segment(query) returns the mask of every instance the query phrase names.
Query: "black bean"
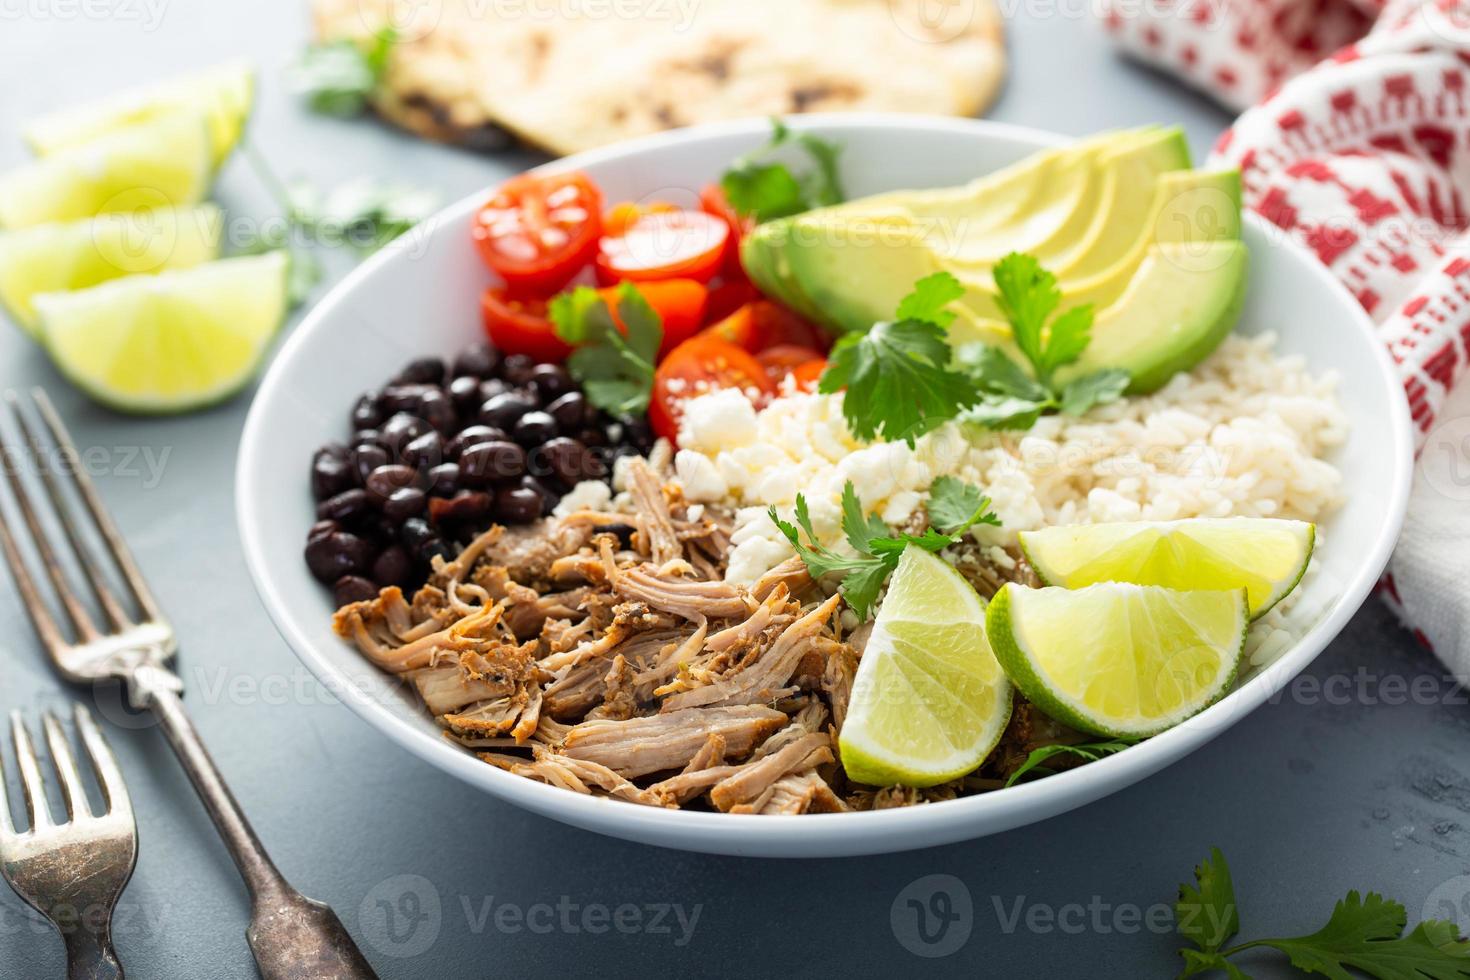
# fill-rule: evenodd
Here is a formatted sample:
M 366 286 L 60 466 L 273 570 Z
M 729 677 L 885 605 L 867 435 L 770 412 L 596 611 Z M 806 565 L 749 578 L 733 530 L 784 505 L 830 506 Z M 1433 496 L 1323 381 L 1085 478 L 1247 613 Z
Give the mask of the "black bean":
M 624 523 L 611 523 L 613 524 L 598 525 L 593 527 L 594 534 L 613 534 L 618 537 L 621 548 L 630 548 L 632 544 L 632 536 L 636 530 L 634 526 Z
M 651 449 L 655 438 L 649 423 L 643 418 L 622 419 L 623 427 L 622 439 L 644 453 Z
M 524 450 L 513 442 L 503 441 L 493 441 L 474 445 L 465 449 L 459 460 L 461 482 L 468 487 L 484 487 L 496 482 L 518 477 L 526 471 L 526 456 Z
M 493 374 L 499 366 L 500 358 L 498 351 L 488 343 L 477 343 L 463 349 L 454 360 L 453 372 L 456 377 L 465 376 L 475 376 L 481 378 L 486 378 Z
M 543 482 L 532 476 L 528 475 L 521 478 L 519 485 L 536 493 L 541 500 L 541 512 L 543 516 L 550 513 L 560 499 L 558 494 L 549 489 Z
M 532 372 L 538 364 L 532 357 L 522 354 L 513 354 L 505 357 L 500 365 L 499 374 L 509 384 L 517 387 L 526 385 L 530 381 Z
M 483 425 L 473 425 L 464 429 L 450 440 L 445 447 L 446 458 L 452 460 L 458 460 L 465 449 L 480 443 L 509 440 L 507 434 L 499 428 Z
M 430 501 L 430 518 L 437 525 L 452 523 L 472 524 L 483 521 L 490 516 L 493 508 L 493 497 L 487 492 L 465 490 L 448 499 L 436 498 Z
M 355 404 L 351 414 L 352 425 L 353 429 L 373 429 L 382 423 L 388 414 L 383 408 L 379 401 L 379 393 L 370 391 L 361 395 Z
M 554 419 L 563 431 L 574 431 L 583 425 L 587 410 L 587 403 L 585 397 L 581 392 L 571 391 L 556 398 L 547 405 L 546 410 Z
M 340 522 L 351 522 L 366 516 L 372 512 L 372 502 L 368 493 L 363 489 L 355 488 L 343 492 L 322 502 L 317 509 L 317 517 L 322 520 L 332 520 Z
M 565 368 L 555 364 L 538 364 L 530 373 L 530 384 L 545 405 L 573 390 L 575 385 Z
M 607 447 L 610 441 L 607 432 L 603 429 L 595 427 L 588 427 L 576 432 L 576 438 L 585 445 L 595 448 Z
M 351 445 L 355 446 L 372 444 L 381 446 L 381 431 L 376 428 L 356 429 L 351 439 L 349 440 Z
M 533 411 L 525 414 L 516 422 L 510 431 L 513 439 L 525 447 L 534 446 L 557 437 L 558 429 L 556 421 L 549 413 L 542 411 Z
M 543 498 L 536 491 L 520 486 L 502 488 L 495 495 L 495 514 L 497 519 L 507 524 L 525 524 L 533 522 L 541 516 L 543 508 Z
M 403 457 L 405 463 L 417 469 L 425 470 L 438 465 L 445 459 L 445 449 L 443 437 L 437 432 L 431 431 L 409 442 L 404 448 Z
M 380 545 L 390 544 L 397 539 L 399 522 L 380 512 L 375 512 L 354 523 L 354 531 L 360 535 L 368 537 Z
M 352 466 L 358 483 L 364 483 L 371 472 L 391 462 L 391 457 L 387 450 L 375 443 L 363 443 L 354 447 L 351 453 Z
M 439 432 L 449 432 L 455 427 L 457 420 L 456 411 L 448 395 L 443 390 L 435 388 L 425 393 L 422 397 L 416 414 Z
M 480 392 L 482 402 L 495 396 L 512 390 L 510 386 L 502 379 L 494 378 L 481 381 Z
M 311 528 L 308 533 L 307 540 L 311 541 L 324 536 L 341 530 L 341 526 L 334 520 L 318 520 Z
M 416 473 L 411 467 L 395 464 L 389 464 L 377 468 L 370 473 L 365 482 L 366 490 L 381 506 L 396 490 L 413 485 L 417 477 Z
M 356 483 L 354 470 L 349 460 L 347 450 L 343 447 L 335 444 L 318 450 L 313 459 L 311 478 L 312 491 L 315 499 L 321 501 L 353 487 Z
M 436 533 L 428 521 L 420 517 L 411 517 L 403 522 L 399 532 L 399 540 L 411 554 L 417 554 L 426 542 L 435 537 Z
M 345 575 L 336 580 L 333 588 L 335 602 L 339 608 L 356 602 L 366 601 L 376 598 L 379 590 L 373 581 L 356 575 Z
M 366 571 L 375 556 L 371 543 L 360 537 L 347 532 L 337 532 L 308 541 L 305 551 L 305 557 L 311 573 L 324 583 L 331 584 L 344 575 L 357 574 Z
M 395 544 L 385 549 L 374 562 L 371 571 L 372 577 L 379 587 L 384 587 L 396 585 L 401 586 L 407 585 L 413 571 L 413 562 L 405 548 Z
M 383 426 L 380 437 L 383 444 L 395 458 L 400 457 L 408 443 L 430 430 L 429 424 L 416 416 L 401 412 L 392 416 Z
M 425 491 L 413 486 L 405 486 L 393 491 L 383 503 L 383 513 L 388 517 L 395 520 L 402 520 L 422 512 L 428 499 Z
M 405 413 L 418 416 L 420 403 L 427 392 L 440 390 L 428 384 L 395 384 L 386 388 L 381 395 L 380 402 L 386 413 Z
M 480 423 L 509 431 L 516 421 L 526 413 L 536 410 L 537 406 L 534 400 L 527 394 L 516 391 L 507 391 L 489 398 L 482 405 L 477 419 Z
M 421 548 L 417 556 L 424 563 L 431 563 L 434 557 L 441 557 L 447 561 L 453 558 L 453 551 L 449 544 L 441 537 L 434 537 L 425 543 Z
M 584 480 L 603 478 L 606 474 L 606 469 L 601 460 L 583 444 L 570 438 L 558 438 L 549 441 L 539 448 L 549 470 L 564 486 L 571 487 Z
M 434 497 L 452 497 L 460 488 L 461 476 L 458 464 L 451 462 L 446 462 L 430 469 L 427 474 L 428 492 Z
M 428 357 L 414 360 L 404 367 L 393 380 L 398 383 L 421 383 L 439 385 L 444 381 L 447 371 L 445 363 L 441 358 Z
M 472 418 L 487 396 L 481 395 L 481 380 L 476 376 L 463 376 L 453 379 L 447 389 L 451 402 L 458 413 L 464 418 Z

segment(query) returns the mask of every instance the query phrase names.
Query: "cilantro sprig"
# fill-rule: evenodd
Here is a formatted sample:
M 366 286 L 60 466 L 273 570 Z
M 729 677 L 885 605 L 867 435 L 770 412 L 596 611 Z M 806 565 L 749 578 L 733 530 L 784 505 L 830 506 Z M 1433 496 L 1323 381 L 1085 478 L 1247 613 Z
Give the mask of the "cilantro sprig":
M 1030 255 L 1012 252 L 993 267 L 998 303 L 1010 324 L 1014 343 L 1031 367 L 1030 374 L 999 347 L 976 344 L 960 353 L 960 359 L 972 375 L 983 397 L 966 414 L 966 418 L 996 429 L 1028 429 L 1042 414 L 1059 411 L 1070 416 L 1082 415 L 1094 406 L 1120 398 L 1131 380 L 1128 371 L 1116 368 L 1099 370 L 1060 385 L 1054 380 L 1057 370 L 1078 360 L 1090 342 L 1094 315 L 1092 304 L 1073 306 L 1057 314 L 1062 298 L 1055 276 Z
M 341 39 L 310 45 L 290 72 L 293 87 L 306 95 L 308 107 L 317 112 L 338 117 L 351 117 L 363 113 L 369 99 L 381 84 L 392 50 L 398 39 L 392 27 L 384 27 L 364 40 Z
M 916 437 L 955 417 L 980 399 L 980 391 L 967 373 L 950 368 L 952 351 L 945 334 L 956 315 L 945 308 L 965 292 L 955 276 L 942 271 L 920 280 L 900 304 L 893 321 L 880 322 L 865 334 L 847 334 L 835 343 L 817 388 L 822 394 L 847 389 L 842 411 L 852 434 L 868 442 L 881 436 L 890 441 L 901 438 L 912 445 Z
M 840 203 L 845 199 L 839 172 L 840 146 L 806 132 L 792 131 L 780 118 L 772 118 L 772 138 L 761 148 L 737 158 L 721 178 L 721 186 L 729 203 L 740 215 L 754 217 L 758 223 Z M 814 166 L 810 171 L 796 172 L 784 163 L 768 158 L 781 148 L 792 143 L 804 150 Z
M 977 524 L 1000 525 L 999 519 L 989 508 L 990 500 L 979 489 L 951 476 L 940 476 L 931 487 L 928 510 L 932 526 L 921 535 L 895 534 L 877 515 L 867 514 L 850 481 L 845 484 L 841 498 L 843 536 L 856 553 L 853 557 L 837 553 L 820 542 L 812 526 L 806 497 L 798 493 L 795 505 L 795 520 L 808 541 L 803 543 L 798 528 L 780 518 L 774 506 L 768 509 L 769 517 L 805 563 L 813 579 L 839 573 L 843 578 L 838 589 L 860 619 L 867 619 L 885 581 L 897 566 L 903 550 L 911 544 L 934 553 L 959 542 L 964 534 Z
M 1112 740 L 1106 742 L 1074 744 L 1055 744 L 1042 746 L 1032 751 L 1020 766 L 1008 778 L 1004 786 L 1009 787 L 1014 785 L 1026 774 L 1049 775 L 1054 771 L 1044 764 L 1049 760 L 1061 755 L 1073 755 L 1087 762 L 1092 762 L 1125 749 L 1136 743 L 1124 740 Z
M 1470 977 L 1470 942 L 1460 937 L 1456 923 L 1443 920 L 1425 920 L 1404 935 L 1407 917 L 1404 905 L 1373 892 L 1362 895 L 1354 889 L 1337 902 L 1325 926 L 1313 933 L 1299 937 L 1258 939 L 1225 948 L 1223 944 L 1239 932 L 1240 922 L 1232 878 L 1223 854 L 1217 847 L 1194 871 L 1195 884 L 1182 884 L 1176 904 L 1176 928 L 1194 947 L 1179 950 L 1185 962 L 1181 978 L 1222 970 L 1232 980 L 1247 980 L 1248 975 L 1229 958 L 1248 949 L 1266 947 L 1285 953 L 1292 965 L 1302 972 L 1342 980 L 1361 975 L 1385 980 L 1450 980 Z
M 581 286 L 552 298 L 548 305 L 548 314 L 560 338 L 576 348 L 567 360 L 568 372 L 580 383 L 588 400 L 595 406 L 617 416 L 635 415 L 647 410 L 653 385 L 657 355 L 664 335 L 661 317 L 631 283 L 625 282 L 618 289 L 616 319 L 604 298 L 591 287 Z

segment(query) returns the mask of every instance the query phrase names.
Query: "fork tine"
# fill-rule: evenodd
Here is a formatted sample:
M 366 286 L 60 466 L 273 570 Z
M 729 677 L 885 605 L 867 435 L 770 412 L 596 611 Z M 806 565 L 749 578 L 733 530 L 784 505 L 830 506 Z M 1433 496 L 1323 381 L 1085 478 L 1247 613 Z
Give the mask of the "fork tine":
M 109 745 L 97 726 L 89 710 L 79 702 L 74 709 L 74 721 L 95 771 L 104 797 L 108 805 L 108 813 L 130 814 L 132 809 L 129 794 L 118 763 Z
M 46 796 L 44 782 L 29 732 L 19 710 L 12 712 L 12 733 L 26 806 L 32 832 L 41 832 L 54 826 Z
M 38 470 L 54 511 L 57 515 L 70 546 L 98 601 L 114 629 L 122 629 L 131 624 L 127 614 L 107 584 L 96 562 L 89 560 L 89 553 L 78 532 L 79 523 L 73 519 L 72 508 L 64 496 L 51 467 L 42 464 L 46 449 L 25 416 L 15 392 L 8 392 L 7 397 L 17 426 L 38 462 Z
M 109 515 L 90 478 L 81 466 L 79 455 L 67 430 L 44 390 L 38 387 L 31 390 L 32 397 L 53 440 L 68 463 L 64 471 L 85 502 L 95 524 L 134 595 L 146 619 L 162 622 L 163 616 L 120 532 Z
M 43 714 L 43 726 L 55 769 L 58 774 L 67 815 L 71 818 L 91 816 L 91 808 L 71 751 L 70 745 L 55 715 L 49 710 Z
M 34 580 L 18 549 L 3 513 L 0 511 L 0 549 L 4 554 L 23 604 L 41 641 L 53 658 L 59 657 L 67 646 L 67 642 L 41 596 Z
M 0 845 L 4 844 L 7 839 L 16 836 L 16 832 L 10 808 L 10 802 L 7 787 L 7 766 L 4 759 L 4 752 L 0 749 Z
M 6 465 L 3 470 L 24 521 L 30 530 L 35 549 L 76 632 L 83 640 L 90 641 L 99 635 L 89 615 L 77 599 L 66 579 L 65 572 L 51 546 L 46 530 L 41 523 L 16 465 Z M 17 405 L 13 392 L 7 392 L 9 414 L 18 418 Z M 0 432 L 0 451 L 15 459 L 4 435 Z M 66 515 L 60 515 L 64 524 Z

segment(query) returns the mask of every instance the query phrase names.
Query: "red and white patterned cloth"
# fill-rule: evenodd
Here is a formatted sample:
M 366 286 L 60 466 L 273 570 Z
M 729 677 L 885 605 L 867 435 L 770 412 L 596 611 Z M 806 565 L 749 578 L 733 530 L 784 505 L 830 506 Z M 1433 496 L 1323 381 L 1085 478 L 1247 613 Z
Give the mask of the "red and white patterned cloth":
M 1408 521 L 1384 583 L 1385 598 L 1462 680 L 1470 680 L 1470 379 L 1461 381 L 1470 358 L 1470 8 L 1468 0 L 1100 0 L 1105 26 L 1132 55 L 1177 74 L 1243 114 L 1219 139 L 1212 160 L 1241 168 L 1246 204 L 1311 249 L 1367 309 L 1401 373 L 1421 451 Z

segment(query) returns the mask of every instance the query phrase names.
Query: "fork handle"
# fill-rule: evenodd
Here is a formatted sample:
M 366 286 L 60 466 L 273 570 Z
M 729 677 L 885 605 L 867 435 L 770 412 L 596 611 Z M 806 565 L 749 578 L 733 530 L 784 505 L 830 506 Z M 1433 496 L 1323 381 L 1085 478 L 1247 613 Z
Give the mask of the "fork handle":
M 286 880 L 272 862 L 210 756 L 181 701 L 177 677 L 159 667 L 143 667 L 130 677 L 130 693 L 157 716 L 167 739 L 189 777 L 245 881 L 252 899 L 252 917 L 247 936 L 263 980 L 377 980 L 376 975 L 334 912 L 328 906 L 302 896 Z
M 82 928 L 76 928 L 63 933 L 67 956 L 67 980 L 124 980 L 124 971 L 112 946 L 109 924 L 102 932 L 94 933 Z

